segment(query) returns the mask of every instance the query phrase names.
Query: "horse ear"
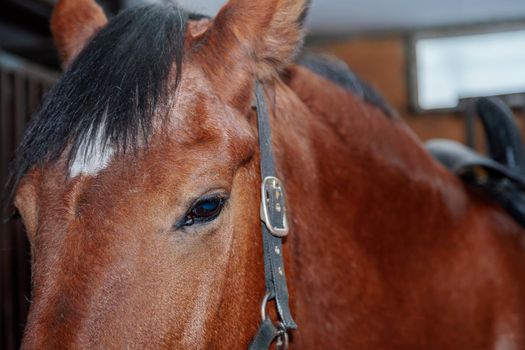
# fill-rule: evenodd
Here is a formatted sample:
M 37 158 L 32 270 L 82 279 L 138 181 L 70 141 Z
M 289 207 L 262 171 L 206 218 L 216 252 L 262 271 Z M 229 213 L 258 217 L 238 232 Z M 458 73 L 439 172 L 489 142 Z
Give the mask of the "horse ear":
M 61 59 L 64 66 L 69 65 L 86 45 L 97 31 L 106 25 L 107 18 L 102 9 L 94 0 L 59 0 L 53 12 L 51 20 L 51 28 L 54 40 L 58 50 Z
M 215 45 L 222 45 L 223 57 L 248 58 L 255 60 L 253 67 L 259 78 L 264 78 L 281 70 L 291 63 L 302 46 L 305 32 L 304 21 L 311 0 L 230 0 L 221 10 L 215 19 L 209 34 L 211 37 L 216 36 L 212 40 Z

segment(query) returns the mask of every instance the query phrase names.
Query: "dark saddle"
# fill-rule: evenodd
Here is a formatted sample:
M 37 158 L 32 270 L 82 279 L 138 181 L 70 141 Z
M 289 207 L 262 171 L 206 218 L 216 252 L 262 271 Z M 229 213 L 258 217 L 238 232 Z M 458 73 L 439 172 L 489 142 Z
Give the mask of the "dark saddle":
M 448 140 L 432 140 L 427 143 L 426 147 L 433 157 L 458 176 L 465 182 L 483 191 L 493 200 L 499 203 L 521 226 L 525 227 L 525 153 L 518 127 L 511 111 L 501 100 L 494 98 L 481 98 L 476 103 L 477 113 L 482 122 L 487 142 L 487 156 L 482 155 L 462 144 Z

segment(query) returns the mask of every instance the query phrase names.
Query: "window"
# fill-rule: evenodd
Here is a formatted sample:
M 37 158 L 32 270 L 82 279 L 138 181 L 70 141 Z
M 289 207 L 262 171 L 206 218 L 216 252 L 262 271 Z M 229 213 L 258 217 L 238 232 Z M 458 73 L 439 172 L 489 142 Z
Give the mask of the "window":
M 481 96 L 525 94 L 525 29 L 504 32 L 450 36 L 446 37 L 441 36 L 421 35 L 415 37 L 412 41 L 412 91 L 413 103 L 417 109 L 422 111 L 450 109 L 458 109 L 461 100 Z

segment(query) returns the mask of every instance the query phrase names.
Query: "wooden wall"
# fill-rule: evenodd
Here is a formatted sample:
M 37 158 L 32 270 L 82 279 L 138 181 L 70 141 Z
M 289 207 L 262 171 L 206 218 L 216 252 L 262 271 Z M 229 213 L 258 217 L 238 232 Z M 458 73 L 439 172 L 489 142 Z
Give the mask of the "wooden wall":
M 344 40 L 322 44 L 314 44 L 310 47 L 315 51 L 330 53 L 344 60 L 355 73 L 378 89 L 406 121 L 422 140 L 427 140 L 433 138 L 450 138 L 464 143 L 466 134 L 463 113 L 444 113 L 416 114 L 410 107 L 408 76 L 408 52 L 405 38 L 401 36 L 383 36 L 381 37 L 373 37 Z
M 8 170 L 8 165 L 20 140 L 33 111 L 38 107 L 43 96 L 47 92 L 57 79 L 57 75 L 41 67 L 34 65 L 15 56 L 0 51 L 0 198 L 5 199 L 5 186 Z M 7 212 L 3 211 L 7 203 L 0 201 L 0 350 L 7 350 L 19 349 L 31 295 L 30 290 L 30 262 L 29 245 L 22 222 L 18 217 L 5 221 Z

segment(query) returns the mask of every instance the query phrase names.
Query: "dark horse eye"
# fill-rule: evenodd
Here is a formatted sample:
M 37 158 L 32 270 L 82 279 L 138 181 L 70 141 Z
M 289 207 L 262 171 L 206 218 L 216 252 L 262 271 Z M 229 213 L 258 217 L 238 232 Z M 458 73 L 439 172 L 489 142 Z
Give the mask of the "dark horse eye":
M 202 223 L 211 221 L 217 218 L 221 212 L 226 200 L 225 198 L 219 197 L 212 197 L 199 200 L 187 213 L 184 219 L 182 226 L 191 226 L 196 223 Z

